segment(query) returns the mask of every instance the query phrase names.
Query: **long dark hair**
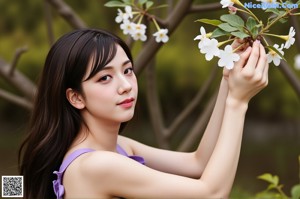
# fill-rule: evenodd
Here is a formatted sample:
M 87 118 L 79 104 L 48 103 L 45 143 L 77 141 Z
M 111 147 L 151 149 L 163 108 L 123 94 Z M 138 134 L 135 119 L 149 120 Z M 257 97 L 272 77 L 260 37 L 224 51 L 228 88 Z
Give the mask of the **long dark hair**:
M 128 57 L 132 61 L 132 57 L 129 49 L 125 43 L 118 37 L 110 33 L 103 30 L 85 29 L 81 29 L 73 31 L 62 36 L 51 48 L 46 58 L 45 65 L 40 78 L 33 111 L 29 128 L 29 133 L 20 148 L 19 154 L 20 174 L 24 176 L 24 198 L 31 199 L 38 199 L 55 198 L 54 192 L 52 186 L 52 181 L 55 177 L 53 171 L 58 170 L 64 156 L 78 133 L 83 122 L 79 111 L 70 104 L 66 97 L 66 89 L 71 88 L 81 93 L 81 83 L 86 72 L 89 61 L 93 56 L 93 67 L 87 79 L 92 77 L 114 58 L 116 51 L 116 45 L 120 45 L 124 50 Z

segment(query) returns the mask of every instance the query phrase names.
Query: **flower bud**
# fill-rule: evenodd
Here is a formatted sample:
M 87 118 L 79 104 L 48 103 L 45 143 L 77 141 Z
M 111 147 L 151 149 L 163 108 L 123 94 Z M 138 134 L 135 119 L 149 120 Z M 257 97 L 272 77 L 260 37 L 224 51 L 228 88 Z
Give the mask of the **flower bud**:
M 237 10 L 237 8 L 233 6 L 229 6 L 228 9 L 230 14 L 236 14 Z

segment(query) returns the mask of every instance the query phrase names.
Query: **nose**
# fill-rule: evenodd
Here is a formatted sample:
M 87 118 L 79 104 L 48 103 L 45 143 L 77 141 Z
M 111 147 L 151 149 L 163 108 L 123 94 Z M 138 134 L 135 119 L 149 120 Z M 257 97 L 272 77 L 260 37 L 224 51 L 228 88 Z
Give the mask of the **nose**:
M 118 92 L 120 94 L 122 94 L 127 93 L 131 91 L 132 89 L 132 85 L 130 81 L 124 76 L 120 76 L 119 80 L 120 79 L 119 83 Z

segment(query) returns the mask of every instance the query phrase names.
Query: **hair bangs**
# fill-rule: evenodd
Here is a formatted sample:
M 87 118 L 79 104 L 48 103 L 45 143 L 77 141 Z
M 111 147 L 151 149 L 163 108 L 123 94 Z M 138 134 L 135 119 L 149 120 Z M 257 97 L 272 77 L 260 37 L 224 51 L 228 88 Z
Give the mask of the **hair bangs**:
M 92 60 L 92 64 L 91 68 L 90 73 L 86 79 L 83 81 L 85 81 L 89 79 L 95 75 L 101 70 L 115 57 L 117 50 L 117 44 L 115 40 L 114 40 L 110 37 L 106 37 L 103 35 L 98 35 L 93 39 L 94 49 L 94 53 L 92 53 L 92 55 L 90 59 Z

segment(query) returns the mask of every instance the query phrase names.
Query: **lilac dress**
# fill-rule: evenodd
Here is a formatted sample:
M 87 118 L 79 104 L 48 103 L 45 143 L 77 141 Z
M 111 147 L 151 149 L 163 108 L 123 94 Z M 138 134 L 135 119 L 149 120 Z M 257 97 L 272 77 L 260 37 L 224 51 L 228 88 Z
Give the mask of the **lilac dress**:
M 62 184 L 62 180 L 64 173 L 67 168 L 76 158 L 85 153 L 91 152 L 96 150 L 85 148 L 81 148 L 83 149 L 79 149 L 70 154 L 62 163 L 59 169 L 59 171 L 54 171 L 53 173 L 57 175 L 57 179 L 53 181 L 53 188 L 57 199 L 62 199 L 64 195 L 64 187 Z M 142 164 L 145 164 L 145 162 L 143 158 L 139 156 L 129 156 L 124 149 L 122 149 L 118 144 L 117 147 L 117 152 L 122 155 L 126 156 Z

